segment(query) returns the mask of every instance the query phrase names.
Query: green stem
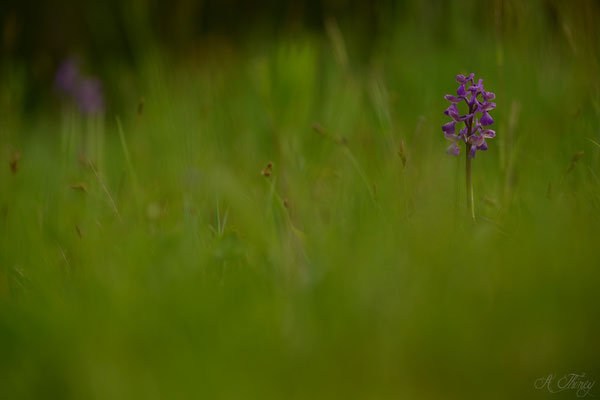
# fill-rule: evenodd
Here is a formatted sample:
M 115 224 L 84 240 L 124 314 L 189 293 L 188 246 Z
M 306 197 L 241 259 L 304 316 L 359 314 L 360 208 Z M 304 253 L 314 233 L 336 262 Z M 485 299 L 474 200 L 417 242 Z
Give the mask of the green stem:
M 469 156 L 469 147 L 470 147 L 469 143 L 466 143 L 466 152 L 465 156 L 466 160 L 466 182 L 467 198 L 467 202 L 468 208 L 471 214 L 473 221 L 475 221 L 474 199 L 472 182 L 471 171 L 471 164 L 472 160 Z

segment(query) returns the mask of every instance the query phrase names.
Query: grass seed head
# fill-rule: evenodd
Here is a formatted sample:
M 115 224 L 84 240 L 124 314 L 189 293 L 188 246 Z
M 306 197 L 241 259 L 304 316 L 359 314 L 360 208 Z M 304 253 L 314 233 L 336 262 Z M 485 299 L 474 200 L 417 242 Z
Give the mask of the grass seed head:
M 567 173 L 573 170 L 578 161 L 581 159 L 584 154 L 584 151 L 579 151 L 573 155 L 570 163 L 567 169 Z
M 19 151 L 15 151 L 12 156 L 9 162 L 10 167 L 13 174 L 16 174 L 18 170 L 19 166 L 19 162 L 21 158 L 21 155 Z
M 269 177 L 272 175 L 273 164 L 272 162 L 268 162 L 265 168 L 261 171 L 261 175 L 268 178 Z
M 401 140 L 398 151 L 398 156 L 400 157 L 403 167 L 406 167 L 407 158 L 405 148 L 403 140 L 402 142 Z
M 77 190 L 85 193 L 86 191 L 87 193 L 87 188 L 85 184 L 83 183 L 77 183 L 75 184 L 71 184 L 70 186 L 73 190 Z

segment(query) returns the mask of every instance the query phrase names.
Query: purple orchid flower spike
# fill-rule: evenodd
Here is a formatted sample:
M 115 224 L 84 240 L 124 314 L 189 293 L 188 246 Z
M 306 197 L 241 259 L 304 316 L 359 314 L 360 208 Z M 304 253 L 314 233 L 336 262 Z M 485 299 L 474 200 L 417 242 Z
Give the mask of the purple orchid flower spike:
M 471 177 L 471 161 L 478 151 L 486 151 L 488 147 L 486 139 L 494 138 L 496 134 L 494 130 L 486 128 L 495 123 L 489 113 L 497 104 L 491 101 L 495 99 L 495 93 L 485 91 L 482 78 L 475 84 L 475 76 L 472 72 L 468 77 L 462 74 L 456 75 L 456 82 L 460 84 L 455 95 L 450 94 L 443 96 L 452 104 L 443 112 L 453 120 L 442 125 L 442 130 L 446 139 L 452 142 L 446 150 L 447 154 L 457 156 L 461 153 L 458 143 L 464 142 L 466 153 L 467 197 L 473 220 L 475 218 Z M 459 104 L 464 101 L 469 112 L 460 116 L 459 109 Z M 464 127 L 456 134 L 457 125 L 464 122 Z
M 494 121 L 489 112 L 496 107 L 496 103 L 492 102 L 495 98 L 495 94 L 484 90 L 483 80 L 479 79 L 475 84 L 475 76 L 472 72 L 468 77 L 464 75 L 460 74 L 456 76 L 456 80 L 460 85 L 455 95 L 450 94 L 443 96 L 452 104 L 443 112 L 453 120 L 443 125 L 442 129 L 445 135 L 455 132 L 456 124 L 464 122 L 466 129 L 463 134 L 458 135 L 465 143 L 469 144 L 469 138 L 475 134 L 480 135 L 484 127 L 492 125 Z M 470 112 L 460 116 L 458 105 L 464 101 Z M 488 146 L 477 145 L 474 152 L 469 149 L 469 154 L 471 158 L 475 156 L 477 150 L 485 150 Z M 494 131 L 487 129 L 488 132 L 493 132 L 493 136 L 486 136 L 486 138 L 491 138 L 496 135 Z M 457 155 L 457 152 L 453 151 L 450 154 Z

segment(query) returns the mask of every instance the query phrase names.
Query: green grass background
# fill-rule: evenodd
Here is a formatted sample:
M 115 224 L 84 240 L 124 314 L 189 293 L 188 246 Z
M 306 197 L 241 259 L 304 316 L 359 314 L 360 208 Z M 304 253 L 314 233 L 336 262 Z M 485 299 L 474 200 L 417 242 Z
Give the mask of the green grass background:
M 589 380 L 600 380 L 600 318 L 598 292 L 600 273 L 600 107 L 598 3 L 584 1 L 557 3 L 558 16 L 553 26 L 542 17 L 545 2 L 509 2 L 499 23 L 493 4 L 483 13 L 469 2 L 453 3 L 435 20 L 436 10 L 416 2 L 413 18 L 396 25 L 392 20 L 364 54 L 366 38 L 353 35 L 352 26 L 332 20 L 323 34 L 303 32 L 271 37 L 252 35 L 240 47 L 209 40 L 183 62 L 150 45 L 139 51 L 136 69 L 115 65 L 103 72 L 105 86 L 116 99 L 102 116 L 82 117 L 74 106 L 50 96 L 43 111 L 27 112 L 23 101 L 28 79 L 21 64 L 5 62 L 1 88 L 0 179 L 0 397 L 7 399 L 172 399 L 195 398 L 354 399 L 577 398 L 572 390 L 554 394 L 534 389 L 533 381 L 548 374 L 585 373 Z M 465 204 L 464 157 L 447 157 L 441 126 L 446 120 L 444 94 L 456 91 L 455 74 L 475 72 L 497 96 L 496 138 L 489 141 L 489 151 L 478 153 L 473 165 L 477 224 L 470 223 Z M 22 153 L 15 175 L 8 165 L 15 151 Z M 274 165 L 270 178 L 260 174 L 269 161 Z M 139 98 L 144 97 L 143 111 L 137 112 Z M 70 187 L 83 183 L 85 191 Z

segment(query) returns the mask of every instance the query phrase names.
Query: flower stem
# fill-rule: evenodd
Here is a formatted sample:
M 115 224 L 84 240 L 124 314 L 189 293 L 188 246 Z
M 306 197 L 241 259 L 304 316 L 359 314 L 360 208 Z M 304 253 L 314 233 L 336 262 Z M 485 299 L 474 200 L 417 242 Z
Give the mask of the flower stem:
M 465 156 L 466 160 L 466 179 L 467 201 L 467 205 L 472 217 L 473 221 L 475 221 L 474 199 L 472 182 L 471 173 L 471 164 L 472 160 L 469 156 L 469 147 L 470 147 L 469 143 L 466 143 L 466 152 Z

